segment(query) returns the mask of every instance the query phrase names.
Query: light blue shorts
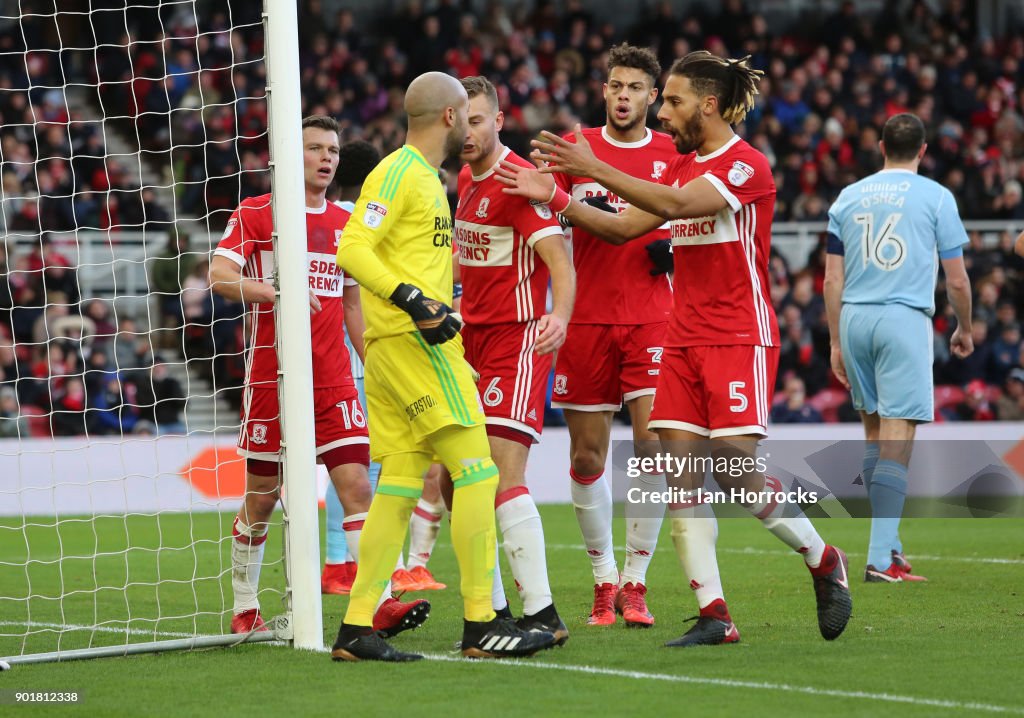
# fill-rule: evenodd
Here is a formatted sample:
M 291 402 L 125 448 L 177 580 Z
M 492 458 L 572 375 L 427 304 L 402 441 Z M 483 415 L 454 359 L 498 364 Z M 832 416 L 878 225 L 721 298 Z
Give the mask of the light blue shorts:
M 930 422 L 934 419 L 933 362 L 933 328 L 931 319 L 922 311 L 900 304 L 885 305 L 843 304 L 840 322 L 840 338 L 846 371 L 850 383 L 853 406 L 859 411 L 878 413 L 880 417 Z

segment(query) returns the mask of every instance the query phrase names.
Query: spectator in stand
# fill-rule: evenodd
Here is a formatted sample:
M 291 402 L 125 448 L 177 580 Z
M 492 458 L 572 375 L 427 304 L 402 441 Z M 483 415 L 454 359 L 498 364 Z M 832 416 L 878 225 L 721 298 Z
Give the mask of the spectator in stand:
M 778 370 L 780 378 L 791 372 L 799 377 L 812 395 L 826 387 L 828 380 L 828 366 L 820 354 L 815 350 L 810 331 L 805 326 L 801 315 L 795 305 L 790 305 L 783 312 L 785 326 L 783 331 Z
M 793 374 L 785 378 L 783 393 L 785 397 L 784 401 L 773 406 L 771 412 L 771 422 L 776 423 L 819 423 L 823 421 L 822 415 L 814 408 L 806 403 L 806 392 L 803 380 Z
M 995 410 L 997 419 L 1001 421 L 1024 421 L 1024 369 L 1018 367 L 1010 371 L 1004 385 L 1004 393 L 997 399 Z
M 164 326 L 178 327 L 183 325 L 182 293 L 189 275 L 193 273 L 197 262 L 197 255 L 188 252 L 188 237 L 178 232 L 172 232 L 164 249 L 154 259 L 150 268 L 150 290 L 158 297 Z
M 9 386 L 0 386 L 0 439 L 7 438 L 26 438 L 30 436 L 27 418 L 21 415 L 19 402 L 15 389 Z
M 152 361 L 152 348 L 144 333 L 138 330 L 135 320 L 129 317 L 125 317 L 120 320 L 117 334 L 114 339 L 113 353 L 115 365 L 118 371 L 129 371 L 151 365 Z
M 963 401 L 950 408 L 943 410 L 943 415 L 947 420 L 956 421 L 991 421 L 995 419 L 995 413 L 988 399 L 988 390 L 984 381 L 977 379 L 968 383 L 965 389 L 965 397 Z
M 143 377 L 138 382 L 137 401 L 139 405 L 142 419 L 153 424 L 160 435 L 171 433 L 178 434 L 186 434 L 186 428 L 181 415 L 186 405 L 186 395 L 179 381 L 169 374 L 169 369 L 163 358 L 157 354 L 149 377 Z
M 109 346 L 113 341 L 117 330 L 111 319 L 110 303 L 102 299 L 90 299 L 85 305 L 83 313 L 85 317 L 92 321 L 93 326 L 92 345 L 94 351 L 99 348 Z
M 1007 323 L 998 328 L 998 336 L 992 344 L 992 353 L 990 367 L 986 379 L 989 383 L 1002 386 L 1008 375 L 1018 364 L 1022 348 L 1021 330 L 1018 323 Z
M 103 388 L 94 399 L 90 396 L 90 409 L 93 414 L 90 424 L 91 430 L 100 435 L 125 435 L 131 433 L 140 416 L 140 410 L 135 395 L 135 387 L 128 383 L 122 383 L 120 376 L 116 373 L 110 373 Z M 76 378 L 72 383 L 80 383 Z
M 75 436 L 89 433 L 89 422 L 91 418 L 86 410 L 87 406 L 85 388 L 83 382 L 78 377 L 72 377 L 67 380 L 60 392 L 55 396 L 50 417 L 52 436 Z
M 972 339 L 974 343 L 974 352 L 964 360 L 953 356 L 939 371 L 941 383 L 952 384 L 963 386 L 977 379 L 983 383 L 991 375 L 993 343 L 989 340 L 989 333 L 988 326 L 982 317 L 976 315 L 973 320 L 972 327 Z
M 14 344 L 0 333 L 0 388 L 11 388 L 15 390 L 20 402 L 24 404 L 34 404 L 37 399 L 37 389 L 34 382 L 30 381 L 32 374 L 31 368 L 17 357 Z

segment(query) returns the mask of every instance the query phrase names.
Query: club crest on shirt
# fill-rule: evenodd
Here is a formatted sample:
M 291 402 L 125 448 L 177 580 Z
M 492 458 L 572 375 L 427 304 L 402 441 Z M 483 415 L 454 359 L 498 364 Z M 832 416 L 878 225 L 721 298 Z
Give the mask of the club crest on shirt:
M 489 205 L 489 197 L 485 197 L 480 200 L 478 207 L 475 212 L 476 217 L 482 219 L 486 219 Z
M 335 237 L 334 244 L 335 249 L 339 246 L 342 235 L 343 230 L 339 229 L 335 229 L 334 232 Z
M 533 204 L 533 209 L 541 219 L 546 220 L 550 220 L 553 216 L 551 211 L 549 207 L 545 204 Z
M 667 167 L 667 163 L 662 161 L 653 161 L 653 167 L 651 177 L 655 180 L 659 180 Z
M 267 443 L 267 427 L 265 424 L 257 423 L 252 425 L 251 439 L 252 443 L 261 445 Z
M 749 165 L 741 161 L 736 160 L 728 172 L 727 177 L 730 183 L 734 186 L 738 187 L 742 185 L 754 175 L 754 169 Z
M 366 226 L 372 229 L 378 228 L 382 223 L 388 211 L 386 207 L 378 203 L 373 202 L 369 202 L 363 217 L 363 221 Z
M 223 234 L 221 240 L 222 241 L 228 238 L 238 223 L 238 220 L 235 218 L 231 218 L 228 222 L 226 226 Z

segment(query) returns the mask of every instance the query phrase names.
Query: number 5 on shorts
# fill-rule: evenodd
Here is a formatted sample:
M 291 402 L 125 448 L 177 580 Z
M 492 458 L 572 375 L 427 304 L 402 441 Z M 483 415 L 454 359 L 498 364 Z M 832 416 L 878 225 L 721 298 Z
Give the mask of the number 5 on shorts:
M 730 411 L 734 413 L 744 413 L 748 407 L 748 401 L 746 397 L 742 392 L 745 388 L 745 382 L 739 381 L 735 381 L 729 383 L 729 398 L 737 403 L 730 405 Z

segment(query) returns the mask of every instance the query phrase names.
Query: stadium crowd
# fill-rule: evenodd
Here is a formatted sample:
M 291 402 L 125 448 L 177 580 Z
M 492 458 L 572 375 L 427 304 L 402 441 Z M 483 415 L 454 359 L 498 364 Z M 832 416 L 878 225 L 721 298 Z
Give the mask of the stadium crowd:
M 833 14 L 793 19 L 790 27 L 775 29 L 741 0 L 680 10 L 672 2 L 658 2 L 632 15 L 633 22 L 608 22 L 579 0 L 543 0 L 515 5 L 492 1 L 481 14 L 454 0 L 408 0 L 398 14 L 376 12 L 369 32 L 349 9 L 329 14 L 321 0 L 300 2 L 302 113 L 332 115 L 342 124 L 343 140 L 365 138 L 386 154 L 403 142 L 402 92 L 414 75 L 427 70 L 486 75 L 495 83 L 506 118 L 502 140 L 522 154 L 535 132 L 604 123 L 603 84 L 606 48 L 622 40 L 655 48 L 664 67 L 689 50 L 705 48 L 723 56 L 750 56 L 765 73 L 756 106 L 738 131 L 772 161 L 778 193 L 776 220 L 822 221 L 840 188 L 882 166 L 877 144 L 882 123 L 891 114 L 911 110 L 925 121 L 930 146 L 921 171 L 953 189 L 963 218 L 1024 221 L 1024 35 L 1007 26 L 998 37 L 978 33 L 974 2 L 945 0 L 939 13 L 923 0 L 886 3 L 878 15 L 866 15 L 846 1 Z M 0 425 L 18 421 L 8 388 L 22 404 L 72 413 L 61 433 L 81 430 L 79 384 L 106 406 L 138 403 L 124 372 L 156 370 L 147 327 L 114 327 L 108 302 L 79 295 L 74 269 L 46 234 L 89 227 L 111 232 L 172 230 L 172 217 L 203 216 L 217 232 L 241 198 L 269 191 L 263 40 L 258 3 L 208 2 L 198 34 L 190 5 L 162 12 L 137 7 L 125 26 L 104 22 L 102 9 L 90 23 L 56 32 L 52 19 L 23 12 L 18 33 L 0 32 L 0 54 L 25 58 L 0 66 L 0 174 L 3 186 L 0 231 L 8 238 L 0 256 Z M 937 419 L 1024 419 L 1024 369 L 1020 322 L 1024 269 L 1007 230 L 995 246 L 974 232 L 966 255 L 975 293 L 975 353 L 965 361 L 949 357 L 950 310 L 940 281 L 935 318 Z M 853 420 L 851 409 L 829 369 L 823 299 L 824 243 L 798 268 L 778 254 L 772 257 L 772 295 L 783 332 L 775 421 Z M 178 246 L 160 256 L 178 264 L 152 275 L 171 323 L 185 323 L 213 356 L 236 352 L 243 333 L 228 322 L 216 338 L 213 300 L 199 273 L 187 271 Z M 66 82 L 82 91 L 81 101 L 103 107 L 117 133 L 142 145 L 146 159 L 177 187 L 176 207 L 161 206 L 152 190 L 131 184 L 117 158 L 107 156 L 104 129 L 58 89 Z M 119 381 L 82 380 L 85 365 Z M 63 49 L 98 44 L 100 52 Z

